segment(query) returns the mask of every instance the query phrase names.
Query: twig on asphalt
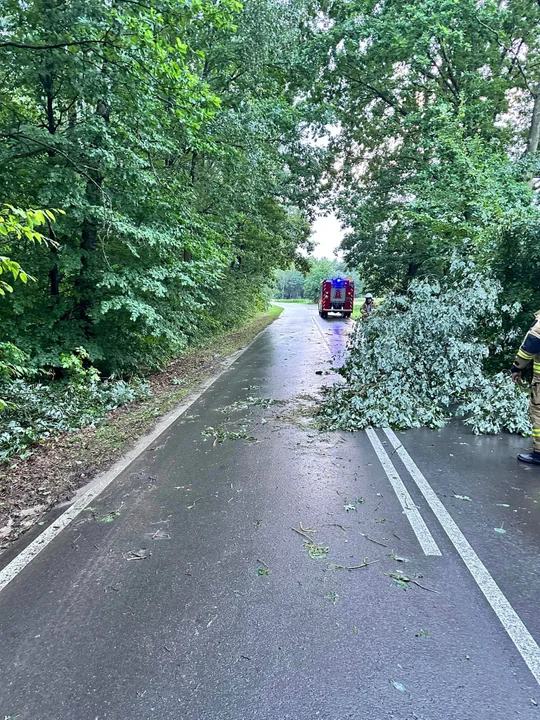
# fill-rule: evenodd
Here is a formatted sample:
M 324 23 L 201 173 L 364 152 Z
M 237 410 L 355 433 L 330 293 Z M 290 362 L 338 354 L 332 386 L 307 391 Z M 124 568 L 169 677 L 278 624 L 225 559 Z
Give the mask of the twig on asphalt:
M 198 497 L 192 504 L 192 505 L 187 506 L 187 509 L 192 509 L 195 505 L 198 502 L 204 498 L 202 497 Z
M 441 592 L 431 588 L 429 588 L 427 587 L 422 585 L 415 580 L 414 579 L 410 579 L 410 582 L 427 591 L 432 592 L 438 594 Z
M 368 561 L 366 558 L 362 564 L 354 566 L 346 566 L 338 564 L 332 563 L 331 564 L 332 567 L 336 569 L 342 569 L 349 570 L 360 569 L 366 567 L 379 561 L 379 559 L 372 561 Z
M 262 565 L 268 570 L 270 570 L 269 565 L 268 567 L 267 563 L 260 559 L 257 559 L 257 563 L 258 562 Z
M 386 548 L 388 547 L 387 545 L 376 540 L 370 537 L 366 534 L 363 534 L 363 537 L 367 540 L 378 545 Z
M 346 532 L 348 528 L 338 523 L 329 523 L 328 526 L 335 526 L 339 528 L 344 532 Z
M 293 528 L 290 529 L 292 530 L 305 538 L 311 543 L 313 544 L 314 542 L 313 538 L 309 536 L 304 532 L 301 530 L 297 529 L 293 527 Z
M 146 559 L 151 556 L 152 553 L 147 551 L 146 549 L 142 549 L 138 551 L 129 550 L 126 556 L 126 560 L 139 560 Z
M 151 539 L 155 540 L 156 539 L 170 539 L 170 534 L 164 532 L 160 529 L 157 529 L 151 537 Z
M 393 580 L 402 583 L 410 583 L 415 585 L 422 589 L 433 593 L 440 594 L 440 591 L 427 587 L 421 584 L 416 580 L 407 576 L 403 575 L 399 573 L 388 573 L 387 575 Z
M 302 532 L 310 534 L 314 534 L 316 531 L 317 530 L 303 527 L 303 525 L 300 521 L 299 526 Z

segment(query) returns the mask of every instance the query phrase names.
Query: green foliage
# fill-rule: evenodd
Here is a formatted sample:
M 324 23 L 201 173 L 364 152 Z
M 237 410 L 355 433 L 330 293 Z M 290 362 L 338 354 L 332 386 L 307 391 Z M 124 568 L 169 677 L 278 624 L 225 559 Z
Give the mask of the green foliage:
M 349 270 L 343 262 L 324 258 L 319 259 L 307 257 L 307 267 L 303 274 L 296 269 L 278 270 L 275 274 L 275 286 L 274 295 L 282 299 L 303 298 L 313 303 L 318 302 L 321 282 L 326 278 L 341 275 L 351 277 L 354 281 L 357 296 L 363 287 L 357 272 Z
M 0 343 L 0 379 L 22 377 L 31 373 L 26 366 L 28 357 L 23 352 L 12 343 L 7 342 L 5 343 Z
M 504 431 L 528 435 L 530 431 L 530 424 L 528 416 L 529 393 L 513 384 L 507 374 L 499 373 L 483 380 L 468 397 L 464 398 L 458 409 L 457 414 L 464 417 L 464 422 L 472 427 L 474 434 L 496 434 Z
M 368 426 L 406 428 L 425 426 L 441 428 L 456 411 L 478 433 L 507 431 L 526 433 L 530 428 L 527 414 L 528 394 L 512 384 L 508 376 L 486 377 L 482 366 L 490 350 L 479 338 L 478 327 L 498 320 L 497 298 L 500 288 L 493 282 L 470 270 L 465 271 L 454 264 L 451 272 L 461 278 L 454 281 L 445 292 L 437 281 L 417 280 L 412 282 L 407 295 L 390 295 L 366 322 L 358 322 L 352 337 L 349 357 L 341 370 L 344 380 L 329 389 L 321 416 L 325 424 L 333 428 L 362 429 Z
M 280 299 L 299 299 L 304 297 L 305 276 L 298 270 L 294 268 L 290 268 L 285 270 L 277 270 L 275 274 L 275 296 Z
M 538 232 L 538 131 L 540 127 L 540 36 L 537 31 L 540 20 L 540 4 L 519 0 L 505 3 L 462 0 L 385 2 L 336 0 L 329 9 L 330 21 L 316 42 L 323 71 L 313 95 L 333 107 L 339 131 L 330 143 L 334 156 L 328 174 L 335 190 L 334 206 L 348 232 L 343 243 L 347 262 L 357 268 L 375 293 L 405 292 L 413 278 L 436 278 L 444 283 L 454 257 L 475 261 L 480 271 L 502 283 L 501 303 L 522 302 L 524 312 L 516 319 L 522 334 L 532 312 L 540 307 Z M 487 329 L 486 342 L 506 349 L 505 334 L 494 337 Z M 508 356 L 491 360 L 494 371 L 506 364 Z
M 79 348 L 76 355 L 63 355 L 60 362 L 67 374 L 63 380 L 51 383 L 49 378 L 40 376 L 25 365 L 27 358 L 16 348 L 9 344 L 2 344 L 1 350 L 4 358 L 0 366 L 0 463 L 8 460 L 14 455 L 25 457 L 33 452 L 33 447 L 40 441 L 61 433 L 74 431 L 86 425 L 96 425 L 102 420 L 107 412 L 127 403 L 148 397 L 150 393 L 147 385 L 140 381 L 107 380 L 101 381 L 97 369 L 83 366 L 88 356 L 84 348 Z
M 35 229 L 44 224 L 54 222 L 56 218 L 52 210 L 24 210 L 5 203 L 0 220 L 0 275 L 11 274 L 14 280 L 19 280 L 25 284 L 34 278 L 28 275 L 17 262 L 2 253 L 10 252 L 11 247 L 10 238 L 14 237 L 19 241 L 38 243 L 45 242 L 45 237 Z M 13 285 L 0 278 L 0 296 L 13 292 Z M 55 210 L 62 215 L 63 211 Z
M 69 2 L 0 0 L 2 34 L 0 40 L 0 197 L 9 201 L 0 212 L 0 317 L 5 342 L 0 345 L 0 457 L 29 452 L 32 444 L 50 435 L 101 421 L 107 410 L 145 394 L 145 387 L 132 382 L 102 380 L 100 374 L 129 376 L 160 367 L 187 348 L 242 324 L 266 306 L 275 269 L 301 262 L 297 249 L 309 250 L 309 217 L 316 198 L 324 151 L 304 142 L 306 125 L 318 115 L 305 98 L 317 69 L 302 69 L 302 49 L 316 32 L 317 8 L 308 0 L 255 0 L 243 6 L 238 0 L 152 0 L 137 3 L 76 0 Z
M 0 101 L 0 194 L 16 207 L 61 207 L 65 212 L 52 227 L 48 213 L 25 218 L 46 223 L 50 242 L 38 252 L 25 233 L 12 235 L 2 272 L 26 279 L 16 262 L 29 269 L 36 280 L 1 302 L 0 317 L 5 333 L 40 367 L 59 367 L 59 358 L 84 346 L 90 362 L 105 373 L 127 373 L 159 367 L 190 345 L 245 321 L 268 301 L 267 287 L 277 267 L 288 267 L 295 259 L 298 246 L 309 249 L 309 212 L 317 194 L 323 151 L 303 142 L 306 119 L 313 110 L 303 98 L 316 71 L 300 70 L 301 50 L 314 31 L 315 8 L 303 1 L 256 0 L 243 6 L 236 0 L 149 0 L 143 3 L 78 0 L 60 5 L 49 0 L 0 0 L 2 15 Z

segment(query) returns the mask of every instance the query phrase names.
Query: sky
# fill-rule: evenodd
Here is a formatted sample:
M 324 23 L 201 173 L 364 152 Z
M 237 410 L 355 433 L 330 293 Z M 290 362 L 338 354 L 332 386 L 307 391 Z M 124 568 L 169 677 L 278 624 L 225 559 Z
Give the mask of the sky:
M 317 243 L 313 255 L 317 258 L 326 258 L 333 259 L 335 251 L 338 247 L 344 234 L 337 218 L 334 214 L 323 217 L 321 216 L 316 219 L 312 226 L 312 240 Z

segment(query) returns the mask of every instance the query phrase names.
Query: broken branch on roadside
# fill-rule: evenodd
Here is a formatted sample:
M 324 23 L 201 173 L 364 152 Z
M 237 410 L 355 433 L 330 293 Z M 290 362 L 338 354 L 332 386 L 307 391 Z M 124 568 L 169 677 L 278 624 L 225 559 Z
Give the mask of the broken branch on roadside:
M 362 534 L 365 539 L 380 546 L 387 548 L 388 547 L 387 545 L 376 540 L 370 537 L 366 534 Z
M 335 526 L 339 528 L 344 532 L 346 532 L 348 528 L 338 523 L 329 523 L 328 526 Z
M 343 569 L 351 571 L 352 570 L 364 568 L 379 561 L 378 559 L 372 561 L 368 561 L 366 557 L 363 563 L 358 565 L 352 566 L 345 566 L 340 564 L 332 563 L 329 566 L 335 569 Z
M 392 582 L 405 590 L 408 584 L 414 584 L 420 588 L 433 593 L 440 594 L 440 591 L 427 587 L 421 584 L 416 580 L 400 573 L 388 573 L 387 575 L 394 581 Z
M 303 531 L 295 528 L 294 527 L 290 529 L 292 530 L 305 538 L 311 543 L 313 544 L 314 543 L 313 538 L 312 538 Z

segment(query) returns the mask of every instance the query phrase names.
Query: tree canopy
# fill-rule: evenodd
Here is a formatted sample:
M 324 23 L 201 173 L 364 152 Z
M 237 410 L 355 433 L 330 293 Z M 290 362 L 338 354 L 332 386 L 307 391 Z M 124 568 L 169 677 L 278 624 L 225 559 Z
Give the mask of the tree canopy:
M 528 312 L 539 304 L 536 182 L 538 174 L 538 143 L 540 132 L 540 5 L 536 2 L 517 0 L 506 2 L 466 0 L 428 0 L 412 2 L 361 0 L 353 3 L 337 0 L 330 5 L 328 29 L 317 39 L 323 70 L 316 96 L 333 106 L 340 129 L 332 143 L 337 159 L 329 170 L 336 188 L 335 205 L 342 222 L 350 229 L 344 241 L 347 261 L 358 268 L 373 287 L 404 290 L 413 277 L 445 277 L 453 257 L 472 259 L 502 281 L 505 292 L 525 303 Z
M 275 296 L 282 299 L 306 299 L 313 303 L 318 302 L 321 283 L 323 279 L 340 275 L 351 277 L 355 283 L 355 290 L 357 295 L 362 291 L 362 284 L 357 272 L 346 267 L 343 262 L 335 259 L 308 257 L 306 262 L 307 266 L 303 273 L 293 267 L 282 270 L 277 270 L 275 276 Z
M 56 376 L 66 374 L 64 356 L 74 357 L 108 375 L 140 373 L 162 366 L 190 346 L 240 323 L 266 303 L 278 268 L 289 274 L 301 294 L 315 300 L 324 263 L 308 265 L 311 221 L 319 210 L 336 212 L 346 232 L 342 245 L 346 265 L 375 295 L 405 296 L 424 281 L 444 294 L 473 274 L 498 290 L 489 322 L 478 328 L 489 373 L 504 367 L 520 333 L 540 305 L 540 216 L 538 207 L 540 116 L 540 4 L 534 0 L 286 0 L 70 0 L 0 0 L 0 168 L 0 199 L 6 209 L 0 223 L 0 318 L 4 351 Z
M 91 361 L 106 371 L 131 371 L 158 366 L 204 335 L 229 327 L 261 306 L 264 286 L 276 268 L 294 262 L 298 247 L 309 247 L 309 213 L 318 189 L 321 151 L 303 141 L 307 110 L 302 100 L 312 73 L 299 69 L 300 50 L 311 34 L 308 3 L 255 0 L 244 7 L 236 0 L 149 0 L 143 3 L 95 0 L 35 0 L 22 4 L 15 0 L 2 0 L 0 107 L 0 197 L 16 208 L 60 208 L 65 212 L 54 225 L 46 217 L 45 232 L 50 241 L 44 250 L 13 234 L 9 242 L 14 256 L 36 279 L 0 304 L 3 332 L 40 365 L 56 366 L 62 353 L 84 346 Z

